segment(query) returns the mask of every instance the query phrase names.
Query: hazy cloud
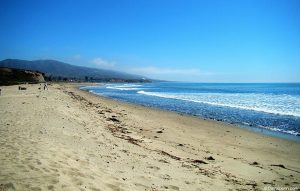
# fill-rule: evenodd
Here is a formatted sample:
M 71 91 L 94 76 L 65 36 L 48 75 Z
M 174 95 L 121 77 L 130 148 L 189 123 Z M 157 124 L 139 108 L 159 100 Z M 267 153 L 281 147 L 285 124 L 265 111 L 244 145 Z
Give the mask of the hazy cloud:
M 94 58 L 94 59 L 90 61 L 91 63 L 99 67 L 106 68 L 113 68 L 115 66 L 115 62 L 110 61 L 103 59 L 99 57 L 98 58 Z
M 80 60 L 81 59 L 81 55 L 79 54 L 75 55 L 71 58 L 74 60 Z
M 162 74 L 169 75 L 191 75 L 195 76 L 202 75 L 208 75 L 213 73 L 203 72 L 198 69 L 187 69 L 169 68 L 161 68 L 150 66 L 149 67 L 145 67 L 133 68 L 129 69 L 129 72 L 141 74 L 146 75 L 164 75 Z

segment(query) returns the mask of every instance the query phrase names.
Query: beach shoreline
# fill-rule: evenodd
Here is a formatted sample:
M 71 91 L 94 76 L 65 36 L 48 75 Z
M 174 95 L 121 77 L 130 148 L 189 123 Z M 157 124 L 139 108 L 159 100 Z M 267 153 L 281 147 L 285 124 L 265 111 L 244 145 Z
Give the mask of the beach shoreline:
M 177 115 L 185 116 L 189 116 L 193 118 L 197 118 L 201 120 L 205 120 L 214 122 L 223 123 L 232 127 L 241 128 L 252 132 L 282 139 L 290 140 L 300 142 L 300 138 L 299 135 L 290 134 L 283 132 L 274 131 L 264 127 L 258 127 L 254 125 L 248 125 L 240 123 L 237 123 L 225 121 L 219 119 L 207 118 L 203 116 L 184 113 L 179 111 L 169 110 L 165 108 L 163 108 L 152 106 L 147 106 L 142 104 L 130 102 L 131 101 L 120 100 L 107 96 L 105 96 L 91 92 L 87 89 L 85 88 L 90 87 L 94 87 L 108 85 L 104 83 L 103 84 L 95 83 L 89 83 L 85 86 L 81 84 L 73 84 L 81 90 L 100 97 L 106 99 L 113 100 L 119 102 L 133 105 L 140 106 L 146 109 L 148 108 L 156 110 L 169 112 L 179 114 Z
M 184 115 L 173 112 L 118 101 L 92 94 L 86 91 L 78 89 L 78 85 L 83 86 L 88 84 L 51 84 L 48 91 L 38 91 L 38 85 L 29 85 L 26 91 L 18 91 L 16 86 L 1 87 L 3 92 L 0 98 L 1 110 L 1 144 L 0 165 L 2 169 L 0 173 L 0 182 L 2 187 L 18 190 L 44 189 L 65 190 L 83 189 L 88 190 L 212 190 L 218 189 L 227 190 L 261 190 L 267 187 L 299 187 L 300 177 L 300 143 L 293 141 L 260 134 L 222 122 L 202 119 L 192 116 Z M 25 180 L 26 176 L 40 178 Z

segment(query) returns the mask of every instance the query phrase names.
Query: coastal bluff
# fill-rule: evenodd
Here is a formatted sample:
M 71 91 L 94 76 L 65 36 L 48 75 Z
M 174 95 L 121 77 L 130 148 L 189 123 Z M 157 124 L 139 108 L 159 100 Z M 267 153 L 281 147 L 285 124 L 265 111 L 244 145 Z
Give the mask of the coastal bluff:
M 43 75 L 41 72 L 28 70 L 17 69 L 9 68 L 0 68 L 0 85 L 12 85 L 24 83 L 40 83 L 45 82 L 45 80 Z

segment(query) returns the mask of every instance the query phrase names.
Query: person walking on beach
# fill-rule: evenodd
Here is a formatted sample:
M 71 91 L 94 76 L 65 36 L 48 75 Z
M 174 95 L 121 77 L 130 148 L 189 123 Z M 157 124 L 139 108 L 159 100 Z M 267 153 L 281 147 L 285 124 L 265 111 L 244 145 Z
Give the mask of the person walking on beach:
M 46 90 L 47 89 L 48 91 L 48 87 L 46 82 L 44 85 L 44 90 Z
M 1 88 L 0 90 L 0 97 L 1 95 Z

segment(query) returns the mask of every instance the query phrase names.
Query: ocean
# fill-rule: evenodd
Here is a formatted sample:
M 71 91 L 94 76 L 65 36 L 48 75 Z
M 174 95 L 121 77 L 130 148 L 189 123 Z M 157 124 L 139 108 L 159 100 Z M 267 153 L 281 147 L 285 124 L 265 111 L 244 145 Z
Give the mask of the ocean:
M 300 141 L 300 83 L 192 83 L 170 82 L 163 82 L 161 83 L 133 84 L 107 84 L 103 86 L 90 86 L 81 88 L 89 91 L 92 93 L 112 98 L 117 100 L 173 111 L 180 113 L 196 116 L 203 118 L 231 123 L 243 128 L 247 128 L 256 132 Z

